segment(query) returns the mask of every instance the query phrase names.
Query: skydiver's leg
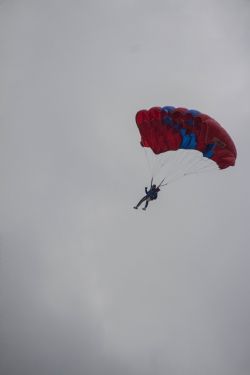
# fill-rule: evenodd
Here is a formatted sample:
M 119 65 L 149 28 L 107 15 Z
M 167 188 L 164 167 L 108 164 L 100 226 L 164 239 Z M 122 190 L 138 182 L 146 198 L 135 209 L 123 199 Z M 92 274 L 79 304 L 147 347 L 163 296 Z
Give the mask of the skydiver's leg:
M 147 196 L 144 196 L 138 203 L 136 206 L 134 206 L 135 209 L 139 209 L 138 208 L 147 198 Z
M 146 210 L 148 206 L 149 200 L 151 199 L 147 199 L 144 207 L 143 206 L 143 210 Z

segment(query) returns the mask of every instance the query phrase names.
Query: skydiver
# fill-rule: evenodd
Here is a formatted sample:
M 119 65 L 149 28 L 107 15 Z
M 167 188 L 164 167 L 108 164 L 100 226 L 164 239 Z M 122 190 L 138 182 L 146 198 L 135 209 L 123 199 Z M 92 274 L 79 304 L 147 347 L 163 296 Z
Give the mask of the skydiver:
M 147 207 L 149 202 L 153 200 L 156 200 L 158 196 L 158 192 L 160 191 L 160 185 L 157 187 L 154 183 L 153 185 L 151 180 L 151 184 L 150 189 L 149 191 L 147 187 L 145 187 L 145 191 L 146 195 L 140 200 L 136 206 L 134 206 L 134 209 L 138 209 L 139 206 L 144 202 L 145 202 L 145 206 L 141 209 L 146 210 Z

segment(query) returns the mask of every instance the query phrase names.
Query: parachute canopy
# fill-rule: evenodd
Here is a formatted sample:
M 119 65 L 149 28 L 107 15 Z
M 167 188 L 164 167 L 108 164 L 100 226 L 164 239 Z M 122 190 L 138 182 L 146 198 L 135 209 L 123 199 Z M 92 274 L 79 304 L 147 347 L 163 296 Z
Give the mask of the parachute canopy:
M 183 108 L 176 108 L 169 105 L 164 107 L 154 107 L 148 110 L 140 110 L 136 115 L 136 121 L 141 137 L 141 145 L 152 150 L 154 154 L 159 154 L 180 149 L 200 151 L 204 157 L 212 160 L 217 164 L 220 169 L 224 169 L 235 164 L 237 153 L 236 148 L 232 139 L 223 127 L 211 117 L 196 110 Z

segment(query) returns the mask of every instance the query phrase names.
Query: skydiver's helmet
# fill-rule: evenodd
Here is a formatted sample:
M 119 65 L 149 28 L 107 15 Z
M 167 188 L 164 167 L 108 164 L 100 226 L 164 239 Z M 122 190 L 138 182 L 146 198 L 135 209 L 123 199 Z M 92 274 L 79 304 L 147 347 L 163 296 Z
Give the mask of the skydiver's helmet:
M 156 185 L 154 183 L 152 186 L 153 189 L 156 189 Z

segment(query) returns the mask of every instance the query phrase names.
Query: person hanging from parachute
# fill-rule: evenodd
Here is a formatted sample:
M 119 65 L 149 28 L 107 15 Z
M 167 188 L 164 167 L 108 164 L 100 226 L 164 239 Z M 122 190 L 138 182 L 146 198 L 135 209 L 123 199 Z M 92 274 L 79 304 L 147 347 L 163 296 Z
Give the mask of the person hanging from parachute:
M 211 117 L 194 109 L 189 109 L 182 107 L 165 106 L 163 107 L 153 107 L 148 110 L 144 109 L 138 111 L 135 117 L 136 122 L 141 138 L 140 144 L 145 150 L 150 152 L 154 158 L 160 162 L 160 167 L 169 167 L 172 159 L 173 164 L 173 168 L 166 169 L 165 178 L 157 187 L 153 182 L 153 177 L 149 189 L 145 188 L 146 195 L 133 207 L 137 210 L 144 201 L 146 203 L 142 210 L 146 210 L 150 201 L 156 200 L 160 191 L 160 187 L 170 183 L 181 177 L 196 173 L 200 173 L 215 169 L 222 170 L 235 165 L 237 155 L 237 151 L 234 143 L 232 139 L 225 129 L 215 120 Z M 151 171 L 151 175 L 156 177 L 155 171 Z M 162 184 L 166 177 L 167 183 Z M 160 155 L 163 159 L 156 159 Z M 173 176 L 170 175 L 173 170 Z
M 164 180 L 157 186 L 154 183 L 153 185 L 153 180 L 152 178 L 149 191 L 147 187 L 145 187 L 145 191 L 146 195 L 140 200 L 136 206 L 134 206 L 134 209 L 138 209 L 140 205 L 144 202 L 145 202 L 145 206 L 141 209 L 146 210 L 150 201 L 155 200 L 158 198 L 158 194 L 160 191 L 160 187 L 165 185 L 167 184 L 162 185 Z

